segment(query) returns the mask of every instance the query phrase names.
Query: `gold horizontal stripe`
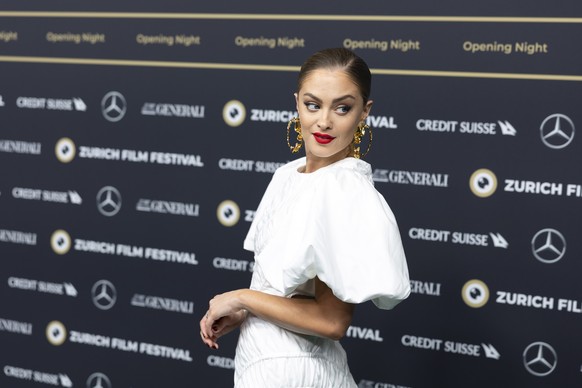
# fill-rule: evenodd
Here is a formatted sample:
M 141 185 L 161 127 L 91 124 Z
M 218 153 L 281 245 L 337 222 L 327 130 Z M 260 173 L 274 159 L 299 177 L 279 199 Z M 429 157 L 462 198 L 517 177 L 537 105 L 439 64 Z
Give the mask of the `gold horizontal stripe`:
M 251 70 L 274 71 L 292 71 L 297 72 L 301 68 L 297 66 L 267 65 L 255 64 L 240 64 L 218 63 L 192 62 L 166 61 L 140 60 L 108 59 L 84 58 L 45 57 L 18 56 L 0 56 L 0 62 L 38 63 L 47 64 L 65 64 L 88 65 L 134 66 L 143 67 L 160 67 L 183 68 L 213 69 L 228 70 Z
M 137 60 L 109 59 L 81 58 L 47 57 L 13 56 L 0 56 L 0 62 L 52 64 L 95 65 L 154 67 L 204 69 L 233 70 L 275 71 L 292 72 L 299 72 L 300 66 L 294 66 L 250 64 L 240 64 L 193 62 Z M 526 80 L 582 81 L 582 75 L 537 74 L 519 73 L 501 73 L 423 70 L 383 69 L 375 68 L 371 70 L 373 74 L 384 75 L 417 76 L 440 77 L 475 78 L 519 79 Z
M 303 14 L 259 14 L 205 13 L 165 13 L 123 12 L 60 12 L 38 11 L 0 11 L 0 17 L 37 18 L 106 18 L 145 19 L 191 19 L 254 20 L 292 20 L 315 21 L 381 21 L 404 22 L 463 22 L 486 23 L 559 23 L 578 24 L 582 23 L 582 18 L 562 17 L 501 17 L 479 16 L 431 16 L 409 15 L 325 15 Z
M 371 69 L 372 73 L 376 74 L 389 75 L 419 76 L 440 77 L 473 78 L 486 78 L 505 79 L 528 80 L 542 80 L 565 81 L 582 81 L 582 75 L 541 74 L 521 73 L 508 73 L 486 72 L 452 71 L 415 70 L 393 69 Z

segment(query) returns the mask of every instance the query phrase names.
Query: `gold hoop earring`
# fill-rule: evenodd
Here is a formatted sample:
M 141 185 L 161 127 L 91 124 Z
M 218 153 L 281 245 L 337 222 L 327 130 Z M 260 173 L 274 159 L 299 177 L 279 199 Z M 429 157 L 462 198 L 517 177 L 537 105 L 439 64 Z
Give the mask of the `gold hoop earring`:
M 297 153 L 301 148 L 303 144 L 303 140 L 301 132 L 301 128 L 300 119 L 296 117 L 295 117 L 290 120 L 289 121 L 287 127 L 287 143 L 292 153 Z M 294 130 L 297 134 L 297 141 L 295 145 L 291 146 L 290 141 L 290 130 L 292 124 L 294 126 Z
M 358 125 L 354 134 L 354 138 L 353 142 L 354 146 L 353 151 L 353 156 L 358 159 L 361 159 L 369 153 L 371 146 L 373 137 L 371 128 L 363 122 Z M 363 137 L 366 133 L 366 131 L 369 131 L 369 139 L 368 146 L 365 153 L 363 154 L 360 153 L 360 145 Z

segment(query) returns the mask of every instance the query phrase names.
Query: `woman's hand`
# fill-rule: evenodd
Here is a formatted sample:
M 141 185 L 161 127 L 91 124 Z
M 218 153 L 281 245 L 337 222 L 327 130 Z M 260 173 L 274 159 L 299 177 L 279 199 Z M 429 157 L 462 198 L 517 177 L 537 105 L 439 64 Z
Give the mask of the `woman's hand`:
M 241 325 L 247 315 L 247 311 L 241 308 L 238 296 L 240 289 L 215 296 L 209 303 L 209 309 L 200 322 L 200 332 L 203 342 L 213 349 L 218 349 L 217 339 L 232 331 Z
M 327 285 L 316 277 L 315 282 L 315 294 L 313 298 L 297 297 L 290 298 L 282 296 L 272 295 L 261 291 L 246 289 L 240 289 L 215 296 L 209 303 L 209 308 L 207 314 L 200 322 L 202 340 L 209 346 L 213 348 L 218 348 L 217 339 L 241 324 L 246 316 L 246 311 L 259 318 L 291 331 L 302 334 L 318 336 L 335 340 L 339 340 L 344 336 L 350 325 L 354 311 L 355 305 L 338 299 Z

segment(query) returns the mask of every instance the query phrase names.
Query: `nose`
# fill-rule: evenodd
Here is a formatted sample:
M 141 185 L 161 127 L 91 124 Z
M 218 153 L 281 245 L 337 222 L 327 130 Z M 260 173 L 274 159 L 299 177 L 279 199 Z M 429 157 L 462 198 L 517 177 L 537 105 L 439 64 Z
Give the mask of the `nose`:
M 320 116 L 319 116 L 317 121 L 317 125 L 320 130 L 328 130 L 332 128 L 332 122 L 330 118 L 330 113 L 332 112 L 328 112 L 322 109 L 321 111 L 320 109 Z

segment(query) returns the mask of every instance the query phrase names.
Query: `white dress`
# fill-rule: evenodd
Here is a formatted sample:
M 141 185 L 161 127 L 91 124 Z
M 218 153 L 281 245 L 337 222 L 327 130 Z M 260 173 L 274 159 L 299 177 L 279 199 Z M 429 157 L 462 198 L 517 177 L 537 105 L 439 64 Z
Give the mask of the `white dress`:
M 328 285 L 338 299 L 351 303 L 360 303 L 370 300 L 379 308 L 390 309 L 410 294 L 408 270 L 399 232 L 394 216 L 385 200 L 373 185 L 370 164 L 358 159 L 346 158 L 308 174 L 298 172 L 305 164 L 305 157 L 287 164 L 276 171 L 261 201 L 243 247 L 255 253 L 255 264 L 250 288 L 274 295 L 289 297 L 297 294 L 313 296 L 315 276 Z M 347 364 L 346 354 L 338 341 L 292 332 L 250 314 L 241 327 L 235 358 L 235 388 L 357 388 Z

